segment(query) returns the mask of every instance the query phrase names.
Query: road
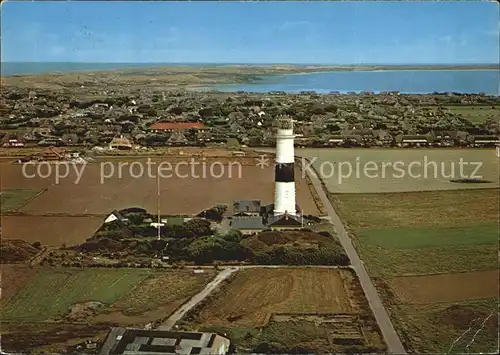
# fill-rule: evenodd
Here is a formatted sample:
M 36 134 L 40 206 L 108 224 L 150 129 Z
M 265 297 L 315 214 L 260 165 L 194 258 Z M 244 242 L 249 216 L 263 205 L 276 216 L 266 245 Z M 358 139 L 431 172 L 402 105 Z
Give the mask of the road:
M 212 292 L 221 282 L 229 277 L 233 273 L 240 269 L 237 267 L 229 267 L 223 269 L 213 280 L 209 282 L 205 288 L 199 293 L 192 297 L 188 302 L 183 305 L 178 309 L 161 325 L 156 329 L 161 330 L 171 330 L 175 324 L 177 322 L 190 310 L 196 305 L 200 302 Z
M 388 352 L 394 354 L 407 354 L 393 326 L 389 316 L 383 305 L 374 285 L 369 276 L 365 268 L 363 263 L 359 257 L 343 224 L 330 202 L 316 173 L 311 169 L 307 169 L 307 173 L 327 213 L 331 219 L 331 222 L 335 227 L 338 237 L 348 256 L 351 262 L 352 267 L 357 275 L 366 297 L 381 331 L 388 348 Z

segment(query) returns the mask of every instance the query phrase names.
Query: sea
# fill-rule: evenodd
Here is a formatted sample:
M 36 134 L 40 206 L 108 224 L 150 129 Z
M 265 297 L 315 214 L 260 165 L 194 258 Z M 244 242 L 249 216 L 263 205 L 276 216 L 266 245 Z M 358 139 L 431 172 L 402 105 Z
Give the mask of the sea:
M 215 90 L 225 92 L 235 92 L 239 91 L 254 92 L 263 92 L 280 91 L 294 93 L 305 91 L 313 91 L 319 93 L 337 92 L 341 93 L 354 92 L 371 92 L 398 91 L 402 93 L 408 93 L 421 94 L 437 92 L 482 93 L 500 96 L 500 72 L 496 69 L 453 70 L 449 69 L 438 70 L 409 70 L 341 71 L 261 76 L 259 80 L 249 83 L 214 85 L 204 87 L 197 89 L 202 91 Z M 1 76 L 23 75 L 47 73 L 63 73 L 133 68 L 149 68 L 171 66 L 229 65 L 227 64 L 195 63 L 184 64 L 178 63 L 82 63 L 73 62 L 61 63 L 48 62 L 28 63 L 4 62 L 1 66 Z

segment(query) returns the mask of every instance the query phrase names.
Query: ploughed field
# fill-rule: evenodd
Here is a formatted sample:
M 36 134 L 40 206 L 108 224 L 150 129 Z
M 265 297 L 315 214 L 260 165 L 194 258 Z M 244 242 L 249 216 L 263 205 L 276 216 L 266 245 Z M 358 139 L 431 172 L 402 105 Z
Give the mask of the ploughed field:
M 271 345 L 279 348 L 267 348 L 280 352 L 298 349 L 317 351 L 341 351 L 350 346 L 358 350 L 370 348 L 382 350 L 385 348 L 375 321 L 354 273 L 349 269 L 280 268 L 274 269 L 244 269 L 239 271 L 201 304 L 189 313 L 180 324 L 188 329 L 199 329 L 225 332 L 235 343 L 238 348 L 260 352 Z
M 500 213 L 500 190 L 496 188 L 481 189 L 373 194 L 330 194 L 330 199 L 351 232 L 355 246 L 382 294 L 385 303 L 391 310 L 390 314 L 407 350 L 419 352 L 448 352 L 452 344 L 451 352 L 492 352 L 496 349 L 498 328 L 496 305 L 499 290 L 498 257 L 498 217 Z M 453 345 L 453 341 L 470 327 L 466 335 Z M 473 341 L 473 334 L 480 329 L 483 321 L 485 325 Z
M 68 216 L 64 217 L 40 216 L 2 216 L 2 231 L 4 238 L 13 238 L 25 240 L 30 243 L 39 242 L 43 245 L 56 246 L 60 246 L 64 244 L 68 246 L 84 243 L 87 239 L 94 234 L 101 225 L 103 221 L 103 217 L 84 216 L 72 217 Z
M 84 340 L 88 338 L 103 337 L 112 325 L 143 327 L 150 322 L 161 321 L 172 313 L 178 307 L 203 288 L 215 274 L 210 269 L 200 275 L 185 270 L 157 271 L 149 269 L 104 269 L 100 268 L 84 269 L 67 268 L 63 269 L 38 269 L 20 265 L 2 265 L 2 299 L 0 303 L 2 310 L 1 328 L 3 349 L 9 351 L 25 351 L 31 349 L 46 350 L 58 353 L 70 343 Z M 61 325 L 70 331 L 58 332 Z M 81 327 L 81 322 L 88 323 L 85 327 Z
M 220 158 L 198 158 L 199 165 L 187 165 L 191 158 L 154 158 L 148 159 L 112 158 L 84 165 L 68 165 L 59 167 L 60 176 L 68 175 L 56 180 L 56 164 L 44 164 L 40 166 L 41 177 L 37 172 L 37 166 L 31 165 L 24 169 L 31 178 L 24 176 L 22 165 L 2 162 L 1 190 L 9 191 L 10 208 L 2 213 L 11 212 L 3 220 L 3 237 L 10 239 L 25 239 L 55 246 L 63 243 L 71 245 L 80 243 L 86 238 L 91 236 L 99 226 L 98 219 L 103 220 L 105 216 L 115 209 L 121 209 L 131 207 L 142 207 L 149 211 L 156 211 L 158 207 L 158 189 L 160 198 L 160 209 L 162 214 L 181 215 L 192 215 L 218 204 L 232 204 L 233 200 L 244 199 L 258 199 L 265 203 L 272 203 L 274 196 L 274 170 L 272 157 L 269 157 L 269 166 L 262 168 L 255 166 L 253 158 L 247 158 L 243 164 L 236 159 L 226 157 Z M 308 214 L 317 214 L 318 210 L 305 180 L 297 169 L 296 176 L 297 201 Z M 157 170 L 161 162 L 164 163 L 159 180 Z M 52 174 L 47 176 L 50 167 Z
M 307 159 L 318 175 L 323 181 L 329 192 L 334 193 L 367 193 L 421 191 L 467 189 L 494 187 L 499 187 L 500 159 L 495 154 L 495 149 L 399 149 L 322 149 L 304 148 L 296 150 L 296 155 Z M 451 181 L 463 179 L 482 180 L 482 183 L 468 183 Z

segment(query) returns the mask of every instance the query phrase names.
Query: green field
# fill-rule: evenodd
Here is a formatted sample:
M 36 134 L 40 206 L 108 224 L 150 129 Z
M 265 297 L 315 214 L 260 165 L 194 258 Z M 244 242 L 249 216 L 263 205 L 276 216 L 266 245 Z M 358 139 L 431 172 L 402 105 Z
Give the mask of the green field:
M 330 199 L 355 235 L 354 242 L 362 258 L 368 265 L 371 273 L 375 276 L 391 277 L 412 274 L 430 274 L 446 272 L 457 272 L 488 269 L 497 267 L 499 199 L 499 189 L 481 189 L 476 190 L 437 191 L 382 194 L 338 194 L 330 195 Z
M 467 301 L 467 295 L 464 290 L 467 274 L 456 273 L 486 270 L 497 270 L 498 264 L 500 189 L 477 189 L 375 194 L 330 194 L 330 199 L 351 232 L 353 243 L 374 280 L 398 332 L 408 351 L 419 353 L 446 353 L 454 340 L 467 330 L 472 322 L 473 330 L 452 348 L 452 353 L 464 352 L 467 344 L 481 325 L 477 319 L 485 319 L 494 307 L 494 301 L 486 299 Z M 429 303 L 424 304 L 412 303 L 399 297 L 398 288 L 393 283 L 396 277 L 415 275 L 429 275 L 442 274 L 444 278 L 453 277 L 454 282 L 448 282 L 445 287 L 447 294 L 443 295 L 443 288 L 436 287 L 428 276 L 420 276 L 418 287 L 427 297 Z M 495 350 L 498 330 L 497 318 L 477 335 L 469 350 L 486 352 Z M 485 286 L 479 294 L 491 294 L 492 278 L 478 283 Z M 448 297 L 461 301 L 452 303 L 438 301 Z M 475 279 L 491 277 L 485 274 L 477 273 Z M 412 290 L 405 288 L 406 295 Z
M 296 150 L 296 155 L 308 159 L 330 193 L 372 193 L 468 189 L 479 189 L 499 186 L 500 165 L 494 149 L 342 149 L 325 149 L 304 148 Z M 479 184 L 467 183 L 456 183 L 449 181 L 463 178 L 479 178 L 489 182 Z M 310 166 L 306 161 L 305 166 Z
M 1 212 L 5 212 L 14 211 L 23 206 L 31 199 L 41 192 L 43 190 L 25 189 L 7 189 L 0 192 L 0 202 Z
M 461 115 L 466 119 L 474 123 L 481 123 L 489 118 L 498 119 L 499 114 L 500 110 L 500 106 L 489 106 L 467 105 L 462 106 L 447 106 L 445 107 L 448 112 Z
M 68 312 L 73 304 L 91 301 L 97 301 L 106 304 L 111 304 L 130 291 L 150 274 L 149 270 L 133 269 L 48 269 L 39 271 L 34 278 L 28 280 L 13 297 L 9 298 L 5 305 L 2 304 L 2 320 L 6 321 L 27 322 L 38 322 L 59 318 Z
M 400 332 L 402 340 L 407 348 L 413 349 L 417 353 L 459 353 L 496 353 L 498 344 L 498 299 L 487 299 L 483 300 L 454 303 L 446 303 L 426 305 L 400 305 L 393 307 L 392 311 L 396 326 Z M 453 344 L 461 335 L 463 337 Z M 475 340 L 471 341 L 476 333 Z M 466 347 L 470 343 L 468 351 Z M 472 328 L 467 332 L 468 327 Z
M 378 229 L 361 229 L 358 234 L 359 248 L 362 259 L 369 263 L 374 273 L 389 276 L 400 276 L 407 275 L 473 271 L 495 268 L 498 264 L 497 254 L 498 246 L 498 224 L 473 225 L 465 227 L 388 228 Z
M 498 242 L 498 224 L 492 223 L 458 227 L 434 227 L 412 228 L 410 229 L 402 227 L 396 228 L 387 228 L 368 230 L 361 230 L 358 235 L 363 244 L 370 246 L 386 248 L 407 249 L 414 249 L 430 247 L 465 246 L 490 244 L 494 244 Z

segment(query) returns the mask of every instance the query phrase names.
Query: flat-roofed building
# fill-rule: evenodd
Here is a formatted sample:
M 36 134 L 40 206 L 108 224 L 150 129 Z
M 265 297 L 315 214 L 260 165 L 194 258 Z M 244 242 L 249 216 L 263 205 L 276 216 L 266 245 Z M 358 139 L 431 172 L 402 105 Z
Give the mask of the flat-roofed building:
M 165 331 L 127 328 L 112 328 L 108 334 L 99 352 L 99 355 L 142 355 L 179 354 L 183 355 L 198 354 L 216 354 L 223 355 L 227 353 L 230 345 L 230 341 L 224 337 L 214 333 Z

